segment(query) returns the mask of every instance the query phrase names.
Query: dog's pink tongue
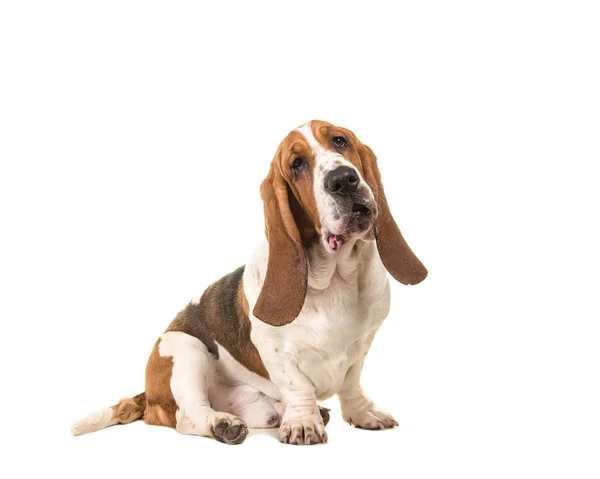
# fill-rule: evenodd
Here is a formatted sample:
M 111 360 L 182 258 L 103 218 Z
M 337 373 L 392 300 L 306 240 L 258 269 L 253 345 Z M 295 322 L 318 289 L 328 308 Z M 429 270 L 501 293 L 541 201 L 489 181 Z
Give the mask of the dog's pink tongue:
M 328 244 L 330 251 L 338 251 L 340 247 L 341 248 L 343 240 L 342 241 L 342 236 L 338 235 L 330 235 L 328 239 Z

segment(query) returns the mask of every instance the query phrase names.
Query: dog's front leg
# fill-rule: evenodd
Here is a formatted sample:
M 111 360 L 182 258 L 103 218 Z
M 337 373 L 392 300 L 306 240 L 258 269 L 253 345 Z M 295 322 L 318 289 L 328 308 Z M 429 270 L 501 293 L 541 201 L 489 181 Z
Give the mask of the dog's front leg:
M 364 392 L 360 384 L 360 380 L 365 357 L 373 338 L 372 335 L 365 345 L 365 352 L 359 355 L 360 359 L 349 368 L 341 388 L 338 392 L 342 414 L 345 421 L 354 426 L 366 429 L 379 429 L 390 428 L 398 425 L 395 419 L 390 415 L 378 409 L 373 402 Z
M 286 359 L 268 368 L 271 375 L 271 379 L 279 388 L 284 407 L 284 411 L 279 432 L 279 440 L 283 443 L 308 445 L 312 444 L 325 443 L 327 439 L 324 421 L 317 404 L 315 388 L 311 380 L 299 370 L 297 364 L 290 359 Z

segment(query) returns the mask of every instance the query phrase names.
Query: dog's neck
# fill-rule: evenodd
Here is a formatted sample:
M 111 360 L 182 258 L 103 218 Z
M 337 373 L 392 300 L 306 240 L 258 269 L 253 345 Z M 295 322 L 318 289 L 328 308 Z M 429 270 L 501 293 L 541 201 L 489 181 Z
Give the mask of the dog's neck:
M 315 242 L 308 248 L 305 248 L 305 254 L 307 259 L 308 269 L 308 288 L 315 290 L 326 290 L 330 285 L 332 280 L 336 275 L 346 283 L 351 284 L 358 281 L 359 271 L 359 264 L 369 260 L 372 254 L 371 249 L 375 247 L 375 242 L 358 238 L 356 238 L 343 245 L 339 252 L 333 253 L 329 252 L 320 240 Z

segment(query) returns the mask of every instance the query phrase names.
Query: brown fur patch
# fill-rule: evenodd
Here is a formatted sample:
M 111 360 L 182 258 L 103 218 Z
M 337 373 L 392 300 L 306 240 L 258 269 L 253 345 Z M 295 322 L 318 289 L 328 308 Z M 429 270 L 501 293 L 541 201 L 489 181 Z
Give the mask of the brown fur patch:
M 241 280 L 238 289 L 238 294 L 236 303 L 238 308 L 238 314 L 247 318 L 249 317 L 249 305 L 243 289 L 243 280 Z
M 260 293 L 253 309 L 253 315 L 272 326 L 281 326 L 292 322 L 298 315 L 304 303 L 307 287 L 308 268 L 302 240 L 292 211 L 290 185 L 282 174 L 280 159 L 282 146 L 271 164 L 269 173 L 261 185 L 261 195 L 264 207 L 265 223 L 265 232 L 269 246 L 269 254 L 266 273 Z M 289 177 L 291 173 L 287 166 L 283 166 Z
M 317 239 L 321 228 L 319 216 L 314 193 L 315 161 L 313 153 L 305 137 L 300 132 L 292 131 L 282 142 L 277 154 L 273 160 L 272 164 L 287 184 L 289 205 L 295 225 L 299 232 L 303 246 L 308 247 Z M 297 173 L 292 172 L 291 165 L 296 157 L 302 157 L 308 166 Z
M 149 358 L 146 369 L 146 400 L 147 404 L 144 419 L 147 424 L 166 426 L 175 428 L 176 424 L 176 412 L 178 408 L 171 391 L 170 385 L 173 367 L 173 361 L 171 357 L 161 357 L 159 351 L 160 338 L 156 343 Z
M 114 406 L 112 406 L 113 412 L 113 418 L 118 420 L 120 424 L 127 424 L 139 419 L 143 416 L 146 408 L 146 398 L 145 393 L 141 393 L 132 398 L 126 398 L 122 399 Z
M 405 240 L 391 213 L 384 190 L 380 173 L 375 155 L 369 147 L 359 142 L 358 147 L 362 168 L 362 174 L 374 193 L 377 203 L 379 213 L 376 219 L 373 230 L 381 260 L 389 273 L 398 281 L 404 284 L 411 285 L 418 284 L 426 278 L 428 271 L 411 249 Z
M 218 358 L 218 352 L 217 343 L 224 347 L 237 361 L 251 371 L 263 377 L 268 379 L 269 375 L 256 348 L 250 339 L 251 325 L 248 315 L 248 304 L 243 291 L 243 278 L 244 267 L 240 267 L 235 271 L 225 276 L 208 287 L 202 296 L 198 304 L 189 304 L 176 317 L 166 331 L 180 331 L 195 337 L 204 343 L 209 351 L 214 357 Z

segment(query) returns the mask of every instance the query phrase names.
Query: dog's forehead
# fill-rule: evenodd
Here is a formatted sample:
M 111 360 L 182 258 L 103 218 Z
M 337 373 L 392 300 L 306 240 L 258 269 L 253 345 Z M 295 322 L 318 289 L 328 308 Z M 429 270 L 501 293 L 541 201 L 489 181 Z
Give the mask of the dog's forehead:
M 345 137 L 352 142 L 359 142 L 356 136 L 353 132 L 346 128 L 334 125 L 330 123 L 318 120 L 312 120 L 292 131 L 301 134 L 305 139 L 311 150 L 317 153 L 324 153 L 337 150 L 331 146 L 331 137 L 336 136 L 341 136 Z
M 313 123 L 312 121 L 303 125 L 295 130 L 294 131 L 300 134 L 304 139 L 314 154 L 316 156 L 324 154 L 327 152 L 327 148 L 317 139 L 313 130 Z M 319 126 L 315 124 L 314 126 Z
M 335 135 L 336 133 L 348 136 L 353 136 L 351 132 L 344 128 L 336 126 L 330 123 L 318 120 L 313 120 L 295 129 L 294 132 L 300 133 L 316 156 L 330 153 L 335 151 L 330 144 L 330 138 L 331 134 Z

